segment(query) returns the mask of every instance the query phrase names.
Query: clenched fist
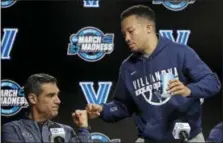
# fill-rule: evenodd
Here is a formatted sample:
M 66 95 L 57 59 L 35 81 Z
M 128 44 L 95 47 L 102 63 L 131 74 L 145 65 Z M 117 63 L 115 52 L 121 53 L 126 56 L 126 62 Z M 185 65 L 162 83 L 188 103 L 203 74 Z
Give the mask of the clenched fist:
M 72 113 L 72 117 L 75 124 L 79 127 L 88 127 L 88 118 L 87 111 L 85 110 L 76 110 L 76 111 Z
M 96 117 L 100 116 L 100 112 L 102 112 L 103 108 L 101 105 L 95 104 L 89 104 L 86 106 L 86 110 L 88 114 L 88 117 L 91 119 L 98 118 Z

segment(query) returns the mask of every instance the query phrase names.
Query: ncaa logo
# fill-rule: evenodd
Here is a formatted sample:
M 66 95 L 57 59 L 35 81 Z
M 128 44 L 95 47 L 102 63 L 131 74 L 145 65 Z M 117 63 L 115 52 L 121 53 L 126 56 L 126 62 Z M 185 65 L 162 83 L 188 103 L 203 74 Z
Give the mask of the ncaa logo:
M 16 3 L 16 0 L 1 0 L 1 6 L 2 8 L 6 8 L 10 7 Z
M 186 8 L 189 4 L 192 4 L 196 1 L 194 0 L 182 0 L 184 1 L 178 0 L 153 0 L 153 4 L 162 4 L 168 9 L 174 11 L 180 11 Z
M 95 132 L 93 133 L 91 133 L 91 138 L 93 141 L 94 142 L 101 143 L 99 142 L 107 143 L 111 142 L 112 143 L 119 143 L 122 141 L 119 139 L 111 139 L 107 136 L 101 133 Z
M 23 89 L 20 85 L 15 82 L 11 80 L 6 80 L 8 79 L 1 81 L 1 115 L 4 116 L 12 116 L 18 113 L 22 108 L 26 108 L 28 107 L 28 103 L 25 97 Z
M 72 34 L 70 37 L 70 43 L 68 44 L 67 55 L 77 55 L 82 59 L 89 62 L 95 62 L 101 60 L 106 54 L 110 54 L 113 52 L 114 46 L 114 34 L 108 33 L 104 34 L 102 31 L 97 28 L 93 27 L 86 27 L 79 30 L 76 34 Z

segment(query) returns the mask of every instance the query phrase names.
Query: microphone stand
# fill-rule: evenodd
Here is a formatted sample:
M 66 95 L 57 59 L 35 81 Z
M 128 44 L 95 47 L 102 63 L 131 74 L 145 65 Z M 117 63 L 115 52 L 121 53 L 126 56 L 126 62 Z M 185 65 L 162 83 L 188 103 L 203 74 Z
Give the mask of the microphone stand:
M 181 143 L 188 143 L 189 139 L 188 141 L 188 136 L 186 132 L 184 131 L 182 131 L 179 136 L 180 136 Z

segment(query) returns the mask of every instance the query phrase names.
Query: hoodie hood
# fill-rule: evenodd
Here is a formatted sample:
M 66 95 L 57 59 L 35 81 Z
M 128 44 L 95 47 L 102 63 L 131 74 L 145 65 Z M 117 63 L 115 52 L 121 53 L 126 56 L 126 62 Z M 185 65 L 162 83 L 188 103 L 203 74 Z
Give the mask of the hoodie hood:
M 170 40 L 160 35 L 158 35 L 158 43 L 155 49 L 150 56 L 150 58 L 154 58 L 156 56 L 165 48 L 166 48 Z M 133 56 L 131 57 L 143 60 L 145 58 L 143 53 L 133 53 Z

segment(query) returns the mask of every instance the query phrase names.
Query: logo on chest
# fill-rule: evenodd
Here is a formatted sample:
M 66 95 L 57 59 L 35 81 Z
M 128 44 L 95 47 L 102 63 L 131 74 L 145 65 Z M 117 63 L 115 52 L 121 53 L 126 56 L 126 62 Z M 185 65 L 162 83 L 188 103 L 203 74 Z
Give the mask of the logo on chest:
M 162 92 L 161 75 L 169 73 L 172 74 L 177 78 L 178 76 L 177 68 L 175 67 L 164 70 L 158 71 L 152 74 L 148 74 L 144 76 L 138 77 L 134 80 L 132 82 L 134 89 L 134 95 L 141 98 L 141 97 L 148 103 L 155 106 L 159 106 L 164 104 L 168 102 L 170 100 L 171 96 L 166 98 L 165 96 L 165 99 L 162 95 L 163 91 Z
M 27 140 L 31 141 L 35 139 L 34 138 L 32 134 L 28 132 L 22 132 L 22 136 Z

